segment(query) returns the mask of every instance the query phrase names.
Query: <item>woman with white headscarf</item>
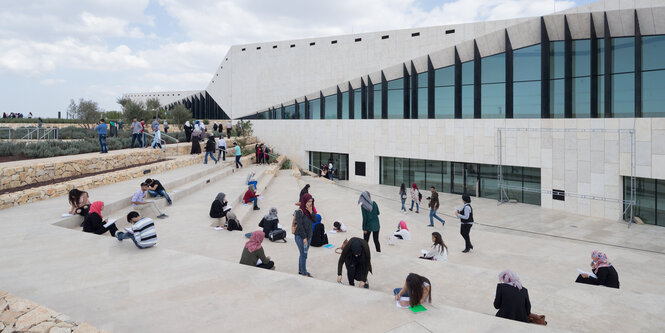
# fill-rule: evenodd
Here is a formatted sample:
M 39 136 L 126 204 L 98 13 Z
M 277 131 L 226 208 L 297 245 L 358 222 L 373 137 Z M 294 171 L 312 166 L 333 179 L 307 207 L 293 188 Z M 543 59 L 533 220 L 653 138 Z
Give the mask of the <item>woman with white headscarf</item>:
M 369 241 L 370 235 L 371 233 L 373 235 L 373 239 L 375 246 L 377 252 L 381 252 L 380 247 L 379 238 L 380 222 L 378 216 L 380 213 L 377 204 L 372 200 L 369 191 L 364 191 L 360 196 L 358 202 L 361 206 L 362 220 L 363 237 L 366 242 Z
M 528 318 L 531 310 L 531 306 L 527 289 L 523 287 L 517 274 L 509 270 L 505 270 L 499 274 L 499 279 L 500 283 L 497 284 L 496 294 L 494 302 L 494 306 L 498 311 L 495 316 L 508 319 L 525 322 L 529 322 Z
M 270 207 L 269 213 L 263 217 L 259 224 L 259 227 L 263 228 L 263 232 L 265 233 L 265 237 L 268 237 L 271 231 L 279 229 L 278 228 L 278 226 L 279 222 L 277 214 L 278 214 L 277 209 L 276 207 L 272 207 L 271 209 Z
M 189 121 L 186 121 L 184 126 L 183 127 L 184 133 L 185 131 L 186 141 L 190 143 L 192 131 L 192 127 Z

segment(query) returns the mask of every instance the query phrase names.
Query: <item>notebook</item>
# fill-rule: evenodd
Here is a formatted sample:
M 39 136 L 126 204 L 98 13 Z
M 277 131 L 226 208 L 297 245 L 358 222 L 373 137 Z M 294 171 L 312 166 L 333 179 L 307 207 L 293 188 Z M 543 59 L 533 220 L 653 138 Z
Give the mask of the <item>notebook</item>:
M 577 269 L 577 271 L 581 274 L 586 274 L 590 277 L 596 278 L 597 280 L 597 276 L 593 273 L 591 272 L 587 272 L 581 269 Z
M 104 223 L 104 228 L 108 228 L 108 227 L 113 224 L 118 220 L 116 219 L 109 219 L 105 225 Z
M 420 304 L 414 307 L 409 307 L 413 313 L 415 313 L 427 311 L 427 309 L 422 305 Z

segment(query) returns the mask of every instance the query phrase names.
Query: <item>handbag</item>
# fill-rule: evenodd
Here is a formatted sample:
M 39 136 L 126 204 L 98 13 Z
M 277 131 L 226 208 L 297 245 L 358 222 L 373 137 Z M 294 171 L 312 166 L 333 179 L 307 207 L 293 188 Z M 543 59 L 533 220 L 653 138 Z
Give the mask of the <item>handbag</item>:
M 540 315 L 532 313 L 531 312 L 528 316 L 529 323 L 541 325 L 547 326 L 547 322 L 545 319 L 545 315 Z
M 296 216 L 299 211 L 295 211 L 293 217 L 293 218 L 291 229 L 293 235 L 294 234 L 295 236 L 297 225 L 296 220 Z
M 340 247 L 336 249 L 335 248 L 335 253 L 340 254 L 341 254 L 343 250 L 346 246 L 348 242 L 348 239 L 345 239 L 341 246 L 342 247 Z

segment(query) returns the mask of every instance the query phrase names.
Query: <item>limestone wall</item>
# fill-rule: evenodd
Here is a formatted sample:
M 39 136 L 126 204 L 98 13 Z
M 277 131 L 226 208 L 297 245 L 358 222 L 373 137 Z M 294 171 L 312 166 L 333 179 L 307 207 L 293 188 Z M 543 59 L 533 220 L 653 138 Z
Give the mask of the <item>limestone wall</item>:
M 0 291 L 0 332 L 32 332 L 55 333 L 94 333 L 101 332 L 89 324 L 78 322 L 67 316 L 24 299 L 19 298 L 4 291 Z

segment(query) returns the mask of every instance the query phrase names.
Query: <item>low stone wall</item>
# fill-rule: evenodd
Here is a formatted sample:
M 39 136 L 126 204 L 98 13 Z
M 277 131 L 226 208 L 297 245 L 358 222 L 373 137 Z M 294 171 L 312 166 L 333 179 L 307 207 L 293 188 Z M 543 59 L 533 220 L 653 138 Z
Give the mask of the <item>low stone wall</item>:
M 13 295 L 0 290 L 0 332 L 23 332 L 46 333 L 97 333 L 101 331 L 86 323 L 81 323 L 74 320 L 65 315 Z

